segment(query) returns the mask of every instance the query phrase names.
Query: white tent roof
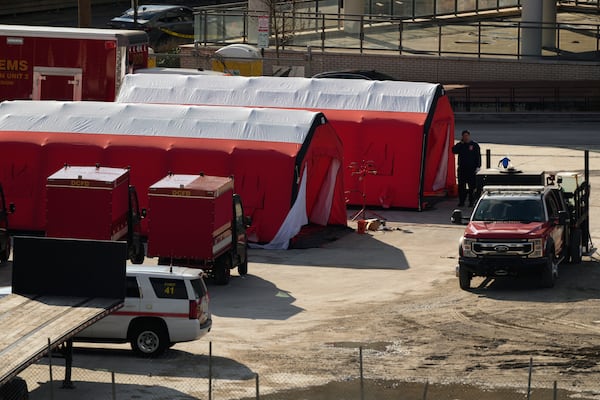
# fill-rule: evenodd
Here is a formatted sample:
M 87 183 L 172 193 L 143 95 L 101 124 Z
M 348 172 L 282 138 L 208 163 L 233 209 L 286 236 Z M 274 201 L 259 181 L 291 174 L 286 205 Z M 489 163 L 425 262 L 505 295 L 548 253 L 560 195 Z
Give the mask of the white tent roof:
M 274 107 L 283 107 L 319 109 L 386 111 L 428 113 L 433 103 L 439 84 L 393 81 L 375 81 L 356 79 L 327 79 L 284 77 L 200 76 L 167 75 L 158 79 L 151 76 L 139 74 L 132 74 L 125 77 L 116 101 L 121 102 L 129 102 L 191 104 L 209 104 L 235 106 Z
M 0 103 L 0 130 L 108 134 L 129 134 L 133 135 L 187 137 L 217 139 L 233 139 L 303 144 L 316 118 L 320 117 L 318 124 L 325 123 L 324 117 L 320 113 L 302 110 L 265 109 L 253 108 L 170 105 L 160 104 L 132 104 L 100 102 L 23 101 L 7 101 Z

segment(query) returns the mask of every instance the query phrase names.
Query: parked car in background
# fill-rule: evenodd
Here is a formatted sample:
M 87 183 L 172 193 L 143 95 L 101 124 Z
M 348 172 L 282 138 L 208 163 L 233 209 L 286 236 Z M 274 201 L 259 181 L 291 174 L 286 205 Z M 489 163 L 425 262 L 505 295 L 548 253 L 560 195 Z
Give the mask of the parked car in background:
M 137 9 L 137 16 L 134 12 L 134 8 L 127 9 L 121 16 L 113 18 L 107 23 L 110 28 L 117 29 L 139 29 L 143 30 L 148 34 L 150 46 L 157 52 L 167 51 L 179 44 L 193 42 L 194 28 L 194 20 L 193 9 L 187 6 L 175 5 L 140 5 Z
M 316 78 L 325 78 L 348 79 L 354 79 L 377 80 L 398 80 L 391 76 L 381 72 L 374 70 L 341 70 L 339 71 L 328 71 L 316 74 L 311 77 Z
M 161 355 L 167 348 L 176 343 L 199 339 L 211 330 L 212 320 L 209 310 L 209 295 L 203 278 L 204 272 L 200 269 L 166 266 L 150 266 L 136 265 L 127 267 L 126 288 L 126 297 L 122 308 L 95 323 L 78 334 L 75 340 L 89 342 L 123 343 L 130 342 L 132 348 L 138 355 L 153 357 Z

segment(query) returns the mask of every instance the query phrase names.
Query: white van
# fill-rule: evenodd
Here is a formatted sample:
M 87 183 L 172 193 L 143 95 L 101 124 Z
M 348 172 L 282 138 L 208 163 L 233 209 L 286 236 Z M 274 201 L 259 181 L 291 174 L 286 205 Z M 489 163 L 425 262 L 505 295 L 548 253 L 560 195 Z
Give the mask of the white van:
M 178 267 L 134 265 L 127 267 L 126 292 L 124 307 L 102 319 L 80 332 L 73 340 L 78 341 L 120 343 L 130 342 L 133 350 L 140 355 L 152 357 L 158 356 L 174 343 L 197 340 L 211 331 L 212 321 L 209 309 L 209 295 L 203 278 L 204 272 L 199 269 Z

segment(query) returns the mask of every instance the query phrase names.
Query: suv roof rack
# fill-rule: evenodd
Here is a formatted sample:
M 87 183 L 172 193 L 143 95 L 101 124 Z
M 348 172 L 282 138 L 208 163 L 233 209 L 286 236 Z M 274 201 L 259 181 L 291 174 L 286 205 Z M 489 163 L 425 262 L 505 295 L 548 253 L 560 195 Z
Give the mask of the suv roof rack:
M 490 193 L 505 193 L 509 192 L 514 193 L 516 192 L 524 194 L 540 194 L 544 191 L 545 187 L 543 186 L 501 186 L 495 185 L 497 186 L 484 186 L 483 191 Z

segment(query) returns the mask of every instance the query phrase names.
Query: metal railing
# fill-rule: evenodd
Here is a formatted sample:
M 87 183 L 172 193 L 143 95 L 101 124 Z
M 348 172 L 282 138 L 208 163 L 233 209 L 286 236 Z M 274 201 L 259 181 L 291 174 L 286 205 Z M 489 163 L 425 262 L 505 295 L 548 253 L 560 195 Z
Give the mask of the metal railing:
M 277 29 L 270 35 L 270 46 L 276 46 L 281 49 L 306 48 L 323 51 L 330 50 L 357 50 L 361 52 L 391 51 L 400 54 L 414 54 L 439 56 L 450 55 L 503 58 L 543 57 L 563 60 L 600 61 L 600 24 L 578 23 L 537 24 L 521 22 L 517 19 L 500 21 L 492 20 L 438 19 L 421 20 L 415 19 L 401 19 L 388 15 L 341 15 L 337 13 L 292 10 L 273 13 Z M 238 10 L 227 12 L 200 10 L 196 16 L 196 44 L 203 46 L 219 44 L 248 43 L 248 30 L 250 18 L 256 18 L 251 12 Z M 526 53 L 521 45 L 523 37 L 530 30 L 540 30 L 544 36 L 548 31 L 552 40 L 535 53 Z

